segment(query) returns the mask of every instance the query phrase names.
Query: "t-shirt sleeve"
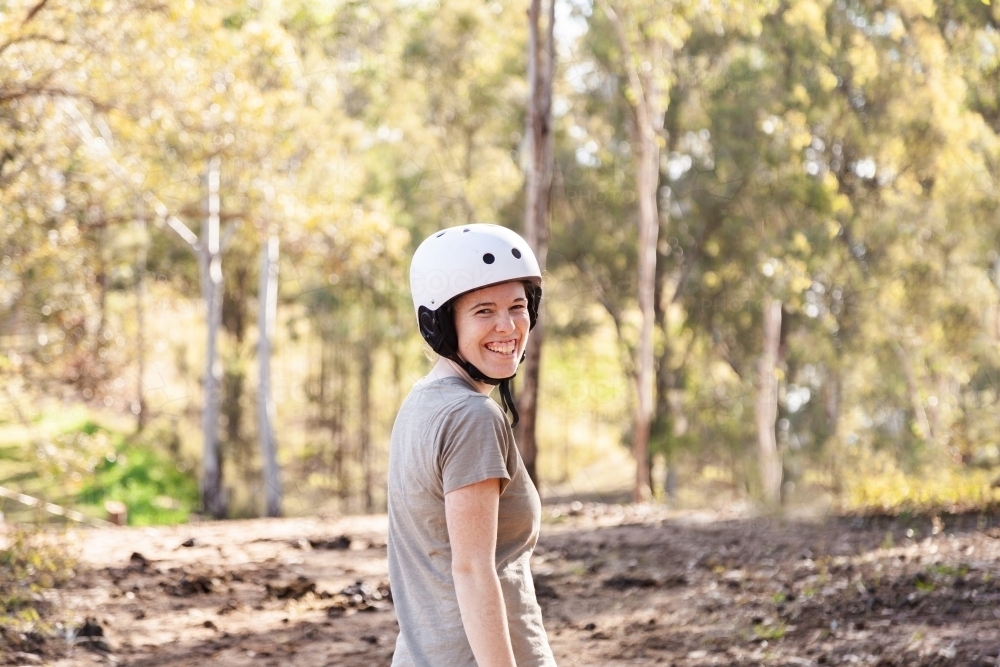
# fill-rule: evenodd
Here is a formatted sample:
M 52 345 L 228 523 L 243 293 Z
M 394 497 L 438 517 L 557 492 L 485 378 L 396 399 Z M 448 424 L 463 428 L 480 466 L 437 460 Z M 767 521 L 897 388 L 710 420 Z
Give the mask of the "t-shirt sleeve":
M 499 478 L 501 495 L 511 478 L 506 464 L 513 440 L 507 420 L 498 407 L 490 398 L 483 396 L 461 402 L 447 417 L 441 431 L 441 445 L 440 462 L 444 493 L 492 478 Z

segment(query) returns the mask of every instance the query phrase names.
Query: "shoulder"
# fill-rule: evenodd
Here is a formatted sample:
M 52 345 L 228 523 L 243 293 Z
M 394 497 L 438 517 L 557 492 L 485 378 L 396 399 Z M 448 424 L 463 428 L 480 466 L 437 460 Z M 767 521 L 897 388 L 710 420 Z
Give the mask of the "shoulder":
M 419 389 L 424 407 L 433 407 L 429 413 L 433 420 L 446 424 L 462 424 L 475 423 L 496 424 L 507 423 L 506 417 L 498 404 L 491 398 L 475 390 L 457 378 L 447 378 L 423 386 Z
M 436 430 L 438 435 L 437 440 L 444 453 L 464 449 L 497 448 L 505 457 L 513 442 L 513 432 L 501 408 L 489 397 L 477 392 L 470 392 L 464 398 L 449 405 L 447 410 L 441 414 Z
M 396 422 L 400 430 L 423 434 L 419 437 L 430 436 L 436 441 L 460 438 L 465 434 L 483 435 L 488 432 L 494 433 L 498 439 L 505 441 L 512 440 L 513 434 L 506 417 L 499 405 L 491 398 L 475 390 L 459 380 L 450 378 L 414 386 L 397 415 Z
M 467 396 L 451 404 L 445 416 L 446 422 L 457 425 L 469 426 L 474 425 L 483 426 L 504 427 L 510 427 L 499 405 L 488 396 L 475 392 L 470 392 Z
M 449 410 L 440 424 L 436 441 L 444 493 L 490 478 L 509 480 L 512 474 L 511 457 L 515 449 L 511 428 L 498 405 L 490 397 L 471 391 L 464 399 L 451 405 Z M 501 492 L 507 483 L 501 481 Z

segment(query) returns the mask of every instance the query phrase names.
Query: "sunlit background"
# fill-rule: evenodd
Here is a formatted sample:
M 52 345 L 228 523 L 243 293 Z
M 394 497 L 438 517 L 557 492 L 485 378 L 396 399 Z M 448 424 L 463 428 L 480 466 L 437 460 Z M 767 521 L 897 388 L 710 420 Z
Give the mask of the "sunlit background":
M 521 4 L 477 0 L 347 1 L 18 0 L 0 6 L 0 336 L 0 508 L 9 521 L 64 521 L 65 509 L 105 521 L 122 502 L 132 524 L 179 522 L 210 514 L 201 497 L 210 313 L 217 319 L 218 438 L 224 517 L 250 517 L 266 512 L 262 414 L 270 399 L 284 515 L 384 511 L 388 440 L 395 412 L 411 386 L 432 364 L 416 329 L 406 280 L 411 252 L 434 229 L 471 222 L 495 222 L 522 231 L 530 143 L 526 137 L 528 22 Z M 565 1 L 556 5 L 553 122 L 555 165 L 551 190 L 537 434 L 539 486 L 545 498 L 628 498 L 638 465 L 631 453 L 641 366 L 638 229 L 643 100 L 661 90 L 659 147 L 649 454 L 653 500 L 682 508 L 768 501 L 767 468 L 777 461 L 782 505 L 815 511 L 993 503 L 1000 458 L 1000 208 L 1000 4 L 986 0 L 612 2 Z M 262 391 L 260 363 L 270 359 L 270 392 Z M 259 344 L 271 317 L 270 351 Z

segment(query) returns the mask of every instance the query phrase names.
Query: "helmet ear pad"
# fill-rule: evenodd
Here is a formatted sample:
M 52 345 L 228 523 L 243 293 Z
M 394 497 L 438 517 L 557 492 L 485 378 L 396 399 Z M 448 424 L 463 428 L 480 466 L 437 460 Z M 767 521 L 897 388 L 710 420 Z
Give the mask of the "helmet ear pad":
M 458 351 L 458 342 L 452 314 L 451 304 L 450 302 L 433 311 L 423 305 L 419 307 L 419 321 L 420 333 L 435 353 L 447 358 L 452 358 L 456 356 Z
M 530 322 L 529 331 L 535 327 L 538 317 L 542 295 L 542 286 L 529 282 L 525 282 L 524 284 L 528 305 L 528 310 Z

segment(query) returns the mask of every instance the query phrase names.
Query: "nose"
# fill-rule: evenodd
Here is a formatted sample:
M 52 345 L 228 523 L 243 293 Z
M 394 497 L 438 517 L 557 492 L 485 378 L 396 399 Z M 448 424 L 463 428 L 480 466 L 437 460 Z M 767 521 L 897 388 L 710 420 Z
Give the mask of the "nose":
M 499 333 L 504 333 L 513 332 L 515 328 L 513 317 L 509 309 L 507 310 L 503 310 L 499 315 L 495 330 Z

